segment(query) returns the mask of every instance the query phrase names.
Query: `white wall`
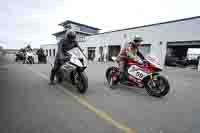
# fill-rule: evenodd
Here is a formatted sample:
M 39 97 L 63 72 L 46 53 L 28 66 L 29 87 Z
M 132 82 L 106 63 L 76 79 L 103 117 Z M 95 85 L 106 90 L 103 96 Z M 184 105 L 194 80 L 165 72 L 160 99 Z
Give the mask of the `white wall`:
M 55 49 L 55 54 L 56 56 L 57 50 L 57 44 L 49 44 L 45 45 L 41 45 L 40 47 L 44 49 L 44 50 L 46 54 L 46 50 L 48 50 L 47 62 L 52 63 L 54 62 L 55 56 L 54 57 L 53 54 L 53 49 Z M 51 57 L 49 54 L 49 49 L 51 49 Z
M 160 60 L 163 65 L 164 63 L 165 56 L 166 54 L 167 42 L 181 41 L 185 41 L 200 40 L 200 18 L 196 18 L 194 19 L 193 19 L 182 21 L 164 24 L 151 26 L 147 27 L 144 27 L 133 29 L 119 31 L 107 33 L 95 35 L 86 37 L 86 42 L 79 42 L 80 46 L 86 50 L 85 53 L 87 53 L 87 47 L 96 47 L 112 45 L 120 45 L 123 41 L 124 34 L 127 34 L 127 36 L 129 40 L 133 38 L 135 34 L 142 36 L 144 40 L 144 43 L 148 44 L 152 44 L 151 47 L 151 53 L 157 56 Z M 42 47 L 45 49 L 56 48 L 57 50 L 57 45 L 43 45 Z M 95 52 L 98 54 L 98 51 Z M 161 46 L 160 42 L 162 42 Z M 100 55 L 95 55 L 98 56 Z
M 182 21 L 172 23 L 157 25 L 152 26 L 126 30 L 101 34 L 87 37 L 87 42 L 84 44 L 89 47 L 104 46 L 105 44 L 112 45 L 120 45 L 123 41 L 123 37 L 126 32 L 128 38 L 130 39 L 136 35 L 136 34 L 142 36 L 144 40 L 144 43 L 151 44 L 152 44 L 151 49 L 151 53 L 155 54 L 160 60 L 163 65 L 166 53 L 167 42 L 180 41 L 200 40 L 200 18 L 195 18 L 197 19 L 194 19 Z M 160 41 L 163 41 L 162 45 L 160 45 Z

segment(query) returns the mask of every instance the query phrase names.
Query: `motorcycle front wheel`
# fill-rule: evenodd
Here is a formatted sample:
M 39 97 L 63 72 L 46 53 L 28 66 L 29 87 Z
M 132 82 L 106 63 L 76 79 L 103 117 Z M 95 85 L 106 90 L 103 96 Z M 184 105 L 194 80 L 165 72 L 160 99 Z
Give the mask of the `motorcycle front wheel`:
M 117 78 L 118 77 L 113 74 L 118 71 L 118 68 L 114 67 L 111 67 L 107 69 L 106 73 L 106 77 L 109 88 L 114 89 L 115 89 L 115 87 L 118 83 L 119 82 Z
M 32 56 L 31 59 L 31 64 L 34 64 L 34 60 Z
M 88 78 L 85 72 L 76 72 L 74 75 L 74 79 L 75 85 L 77 88 L 79 93 L 83 94 L 87 91 L 88 87 Z
M 63 72 L 59 70 L 56 74 L 56 79 L 57 83 L 62 83 L 64 79 L 64 77 Z
M 166 78 L 162 76 L 158 76 L 155 80 L 148 79 L 145 83 L 145 88 L 147 92 L 150 96 L 159 97 L 163 97 L 163 96 L 167 95 L 170 90 L 170 86 L 168 80 Z

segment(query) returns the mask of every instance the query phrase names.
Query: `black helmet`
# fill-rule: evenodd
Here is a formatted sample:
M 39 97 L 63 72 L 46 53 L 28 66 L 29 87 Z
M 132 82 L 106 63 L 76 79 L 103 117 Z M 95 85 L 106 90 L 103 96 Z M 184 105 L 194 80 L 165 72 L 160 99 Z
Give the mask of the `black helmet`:
M 143 41 L 142 37 L 141 37 L 137 35 L 134 37 L 134 42 L 142 42 Z
M 71 30 L 67 31 L 65 35 L 65 39 L 72 41 L 74 41 L 76 38 L 76 32 L 75 32 Z
M 27 48 L 31 48 L 31 46 L 29 45 L 27 45 Z

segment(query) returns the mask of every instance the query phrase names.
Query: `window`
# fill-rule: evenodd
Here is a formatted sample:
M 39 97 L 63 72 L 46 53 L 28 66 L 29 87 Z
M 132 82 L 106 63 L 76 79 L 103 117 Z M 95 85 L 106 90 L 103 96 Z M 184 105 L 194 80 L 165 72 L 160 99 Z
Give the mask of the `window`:
M 72 29 L 72 25 L 70 24 L 68 24 L 64 27 L 67 29 Z
M 48 50 L 46 50 L 46 53 L 48 57 Z
M 53 56 L 55 56 L 55 49 L 53 49 Z
M 151 48 L 151 44 L 144 44 L 144 46 L 139 48 L 140 52 L 145 56 L 149 54 L 150 54 Z
M 49 56 L 51 56 L 51 49 L 49 49 Z
M 85 41 L 85 37 L 84 36 L 80 36 L 79 39 L 80 42 L 84 42 Z

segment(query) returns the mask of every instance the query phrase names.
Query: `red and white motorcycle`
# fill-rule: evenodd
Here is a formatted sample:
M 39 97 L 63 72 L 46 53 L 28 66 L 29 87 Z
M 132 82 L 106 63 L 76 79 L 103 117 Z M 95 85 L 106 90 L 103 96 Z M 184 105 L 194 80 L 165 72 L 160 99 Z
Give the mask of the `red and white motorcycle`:
M 121 83 L 130 86 L 136 86 L 140 88 L 145 88 L 147 92 L 150 96 L 160 97 L 164 96 L 169 93 L 170 87 L 168 80 L 163 76 L 158 73 L 162 71 L 162 67 L 159 62 L 157 58 L 155 56 L 151 56 L 149 55 L 145 57 L 145 62 L 141 63 L 136 62 L 130 59 L 128 59 L 128 63 L 126 67 L 125 76 L 125 82 L 123 82 Z M 110 88 L 112 88 L 120 82 L 119 77 L 120 75 L 119 68 L 114 66 L 111 66 L 106 70 L 106 74 L 105 75 Z M 116 57 L 112 57 L 112 60 L 118 62 Z

